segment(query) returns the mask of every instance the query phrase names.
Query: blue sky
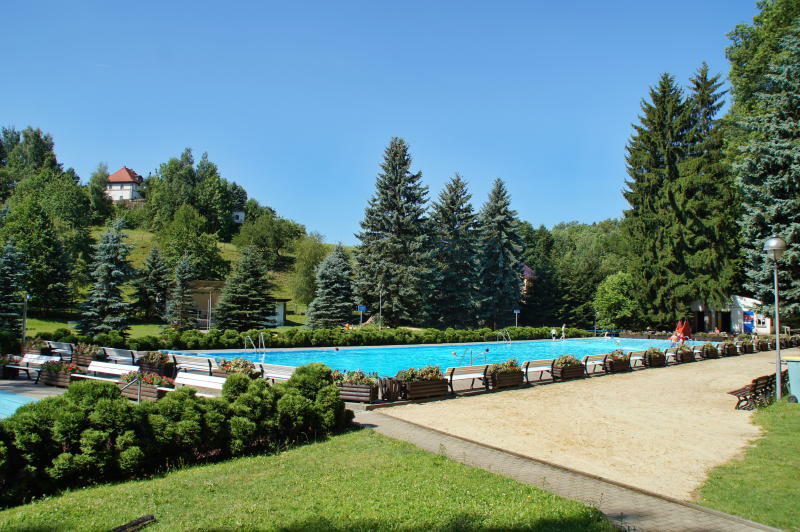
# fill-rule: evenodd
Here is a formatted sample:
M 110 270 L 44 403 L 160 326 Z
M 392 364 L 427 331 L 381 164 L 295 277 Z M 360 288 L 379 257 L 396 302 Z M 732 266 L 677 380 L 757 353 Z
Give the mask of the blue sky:
M 625 177 L 624 150 L 642 98 L 665 70 L 684 84 L 703 60 L 716 72 L 727 73 L 725 33 L 756 15 L 755 0 L 705 0 L 578 2 L 372 2 L 14 2 L 3 9 L 4 54 L 0 125 L 37 126 L 53 134 L 59 159 L 86 179 L 101 160 L 114 171 L 124 164 L 146 175 L 188 145 L 198 157 L 206 150 L 225 177 L 243 185 L 251 196 L 333 241 L 352 245 L 388 139 L 399 135 L 409 142 L 414 160 L 434 198 L 454 171 L 468 180 L 476 208 L 480 208 L 494 177 L 505 179 L 520 217 L 538 226 L 573 220 L 588 222 L 619 216 L 626 205 L 620 193 Z

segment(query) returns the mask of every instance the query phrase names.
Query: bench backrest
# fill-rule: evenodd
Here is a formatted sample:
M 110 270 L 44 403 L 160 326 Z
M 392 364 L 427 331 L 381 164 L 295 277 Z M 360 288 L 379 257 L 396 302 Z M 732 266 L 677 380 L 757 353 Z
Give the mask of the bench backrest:
M 175 384 L 182 386 L 192 386 L 190 387 L 218 390 L 221 390 L 226 380 L 226 377 L 218 377 L 214 376 L 181 372 L 175 377 Z
M 111 348 L 103 347 L 102 349 L 105 357 L 109 360 L 121 361 L 130 362 L 131 364 L 135 363 L 135 356 L 133 351 L 128 349 Z
M 594 362 L 603 362 L 608 354 L 596 354 L 594 355 L 588 355 L 584 356 L 583 360 L 583 364 L 586 365 L 587 363 Z
M 48 347 L 55 350 L 62 350 L 72 354 L 75 346 L 71 343 L 63 342 L 47 341 Z
M 481 365 L 464 366 L 456 367 L 450 367 L 446 369 L 445 373 L 445 377 L 460 375 L 473 374 L 485 374 L 487 369 L 488 365 L 485 364 Z
M 138 366 L 125 364 L 118 364 L 99 361 L 91 361 L 87 369 L 87 372 L 120 376 L 132 372 L 138 372 L 140 368 Z
M 296 366 L 290 366 L 256 363 L 256 368 L 260 370 L 263 378 L 273 379 L 278 378 L 288 380 L 293 374 L 296 369 Z
M 528 370 L 538 368 L 542 368 L 547 367 L 552 368 L 553 362 L 554 364 L 555 359 L 542 359 L 540 360 L 534 360 L 523 362 L 522 366 L 524 370 Z
M 629 353 L 629 356 L 632 357 L 641 357 L 645 355 L 646 351 L 642 350 L 638 351 L 633 351 Z
M 19 365 L 36 366 L 40 366 L 46 362 L 54 361 L 59 363 L 62 359 L 58 356 L 54 356 L 37 354 L 25 354 L 20 361 Z
M 171 354 L 173 360 L 176 365 L 189 366 L 195 367 L 199 370 L 207 371 L 210 369 L 216 369 L 219 367 L 214 359 L 205 357 L 184 355 Z

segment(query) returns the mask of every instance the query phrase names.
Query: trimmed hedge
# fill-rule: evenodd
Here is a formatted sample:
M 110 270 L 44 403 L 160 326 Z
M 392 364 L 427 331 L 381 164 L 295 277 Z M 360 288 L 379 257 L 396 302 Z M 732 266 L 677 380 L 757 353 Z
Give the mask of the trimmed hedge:
M 226 349 L 243 348 L 246 335 L 256 340 L 262 332 L 268 348 L 355 346 L 455 343 L 494 341 L 498 339 L 498 332 L 487 328 L 462 330 L 450 329 L 428 329 L 414 330 L 402 328 L 380 330 L 368 327 L 346 331 L 341 329 L 310 329 L 298 327 L 279 332 L 272 329 L 251 330 L 243 332 L 213 329 L 207 332 L 196 330 L 177 331 L 168 329 L 160 336 L 149 336 L 125 339 L 116 331 L 91 338 L 78 336 L 68 329 L 60 329 L 51 334 L 39 333 L 37 337 L 49 340 L 77 343 L 92 343 L 104 346 L 139 350 Z M 550 327 L 510 327 L 505 329 L 512 340 L 550 339 Z M 571 338 L 592 336 L 581 329 L 569 328 L 566 335 Z
M 304 443 L 344 429 L 352 422 L 352 412 L 345 409 L 329 368 L 321 364 L 310 364 L 298 368 L 288 382 L 269 386 L 266 380 L 235 374 L 228 377 L 220 398 L 199 398 L 191 388 L 179 388 L 158 401 L 136 404 L 120 396 L 119 388 L 112 383 L 91 380 L 73 382 L 63 396 L 49 398 L 22 406 L 14 415 L 0 422 L 0 506 L 17 504 L 38 496 L 97 483 L 144 477 L 176 467 L 252 453 L 277 450 L 296 443 Z

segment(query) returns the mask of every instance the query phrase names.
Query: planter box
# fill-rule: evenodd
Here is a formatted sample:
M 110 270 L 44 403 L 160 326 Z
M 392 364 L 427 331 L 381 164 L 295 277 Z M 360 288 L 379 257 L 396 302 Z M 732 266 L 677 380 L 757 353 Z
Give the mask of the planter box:
M 89 363 L 95 360 L 95 356 L 90 354 L 83 353 L 79 354 L 77 353 L 73 353 L 72 358 L 72 363 L 78 366 L 83 367 L 88 367 Z
M 343 401 L 352 402 L 372 403 L 378 400 L 378 389 L 377 385 L 361 384 L 338 384 L 336 385 L 339 390 L 340 396 Z
M 174 378 L 175 374 L 175 363 L 156 364 L 144 362 L 140 362 L 139 365 L 141 369 L 141 372 L 149 372 L 157 374 L 166 377 L 170 378 Z M 223 375 L 227 377 L 227 374 Z
M 5 364 L 0 367 L 0 378 L 7 379 L 16 379 L 19 375 L 19 370 L 15 368 L 7 368 Z
M 607 359 L 604 363 L 604 368 L 606 373 L 619 373 L 631 371 L 630 361 L 626 359 L 612 360 Z
M 68 373 L 45 371 L 39 371 L 39 380 L 38 382 L 43 384 L 60 387 L 68 387 L 71 381 L 71 375 Z
M 425 381 L 410 382 L 400 381 L 402 386 L 402 395 L 403 399 L 412 400 L 422 398 L 444 395 L 448 393 L 448 384 L 446 379 Z
M 396 401 L 402 396 L 402 387 L 401 382 L 394 378 L 388 377 L 386 378 L 380 378 L 379 381 L 380 395 L 383 400 L 388 401 Z
M 712 358 L 720 358 L 719 348 L 715 351 L 704 347 L 702 356 L 707 359 Z
M 680 352 L 676 353 L 676 361 L 679 363 L 684 363 L 693 362 L 696 360 L 694 352 Z
M 645 367 L 666 367 L 666 356 L 660 355 L 662 356 L 645 355 L 643 360 Z
M 142 383 L 141 386 L 141 392 L 140 399 L 143 401 L 155 401 L 165 396 L 167 392 L 163 390 L 159 390 L 158 387 L 150 384 Z M 137 399 L 138 389 L 138 383 L 134 383 L 124 390 L 121 389 L 128 383 L 117 383 L 121 390 L 121 395 L 130 399 L 135 400 Z
M 519 386 L 522 386 L 524 382 L 524 376 L 522 371 L 517 371 L 515 372 L 493 374 L 489 375 L 489 382 L 492 389 L 496 389 Z
M 742 345 L 741 348 L 742 348 L 742 352 L 746 354 L 753 353 L 755 352 L 753 345 Z
M 220 369 L 212 369 L 212 376 L 221 377 L 226 378 L 235 373 L 230 371 L 230 373 Z M 254 372 L 248 376 L 253 379 L 257 378 L 261 375 L 257 372 Z
M 584 367 L 582 366 L 553 366 L 552 370 L 553 380 L 560 379 L 564 380 L 566 379 L 581 378 L 585 377 Z

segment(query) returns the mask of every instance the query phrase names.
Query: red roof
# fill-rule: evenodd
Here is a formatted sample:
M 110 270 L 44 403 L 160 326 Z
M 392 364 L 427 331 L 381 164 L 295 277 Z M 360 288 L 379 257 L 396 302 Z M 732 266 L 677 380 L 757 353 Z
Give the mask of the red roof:
M 143 178 L 138 174 L 134 171 L 126 167 L 122 167 L 121 169 L 108 176 L 108 183 L 132 183 L 141 184 Z

